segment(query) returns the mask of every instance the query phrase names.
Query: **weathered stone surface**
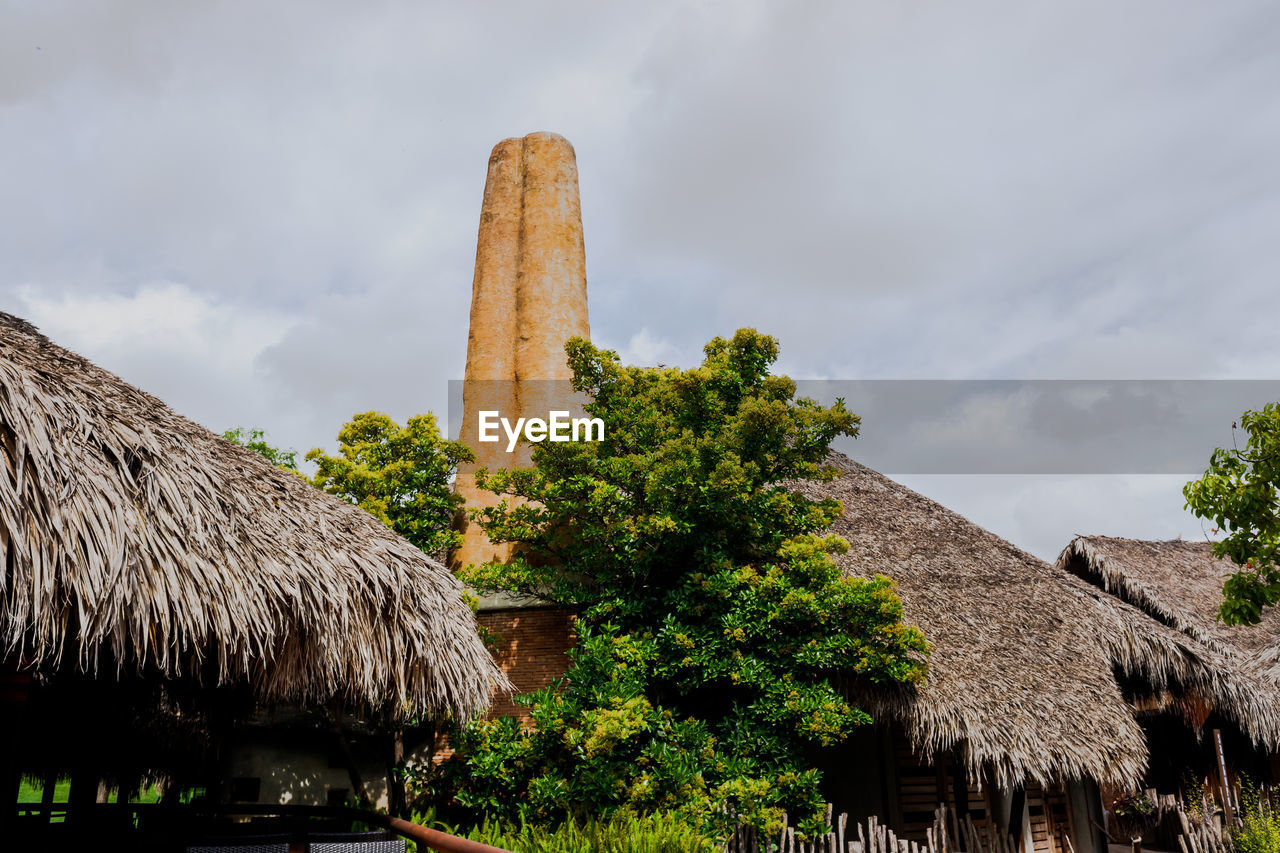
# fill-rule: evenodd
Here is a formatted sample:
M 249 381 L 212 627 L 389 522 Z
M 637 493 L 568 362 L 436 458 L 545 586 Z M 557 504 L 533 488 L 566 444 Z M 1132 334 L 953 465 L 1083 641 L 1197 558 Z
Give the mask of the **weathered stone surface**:
M 569 337 L 588 335 L 585 259 L 576 163 L 573 147 L 560 135 L 541 133 L 525 137 L 523 155 L 523 203 L 516 284 L 517 338 L 515 342 L 515 378 L 519 380 L 562 380 L 570 378 L 563 347 Z
M 546 417 L 552 406 L 564 407 L 563 382 L 570 377 L 563 346 L 571 336 L 589 336 L 584 249 L 575 152 L 567 139 L 552 133 L 536 133 L 499 142 L 491 153 L 479 227 L 465 379 L 462 439 L 476 452 L 476 462 L 460 467 L 454 489 L 471 508 L 495 505 L 498 497 L 475 487 L 474 472 L 483 466 L 492 469 L 528 464 L 528 446 L 508 455 L 504 443 L 477 442 L 478 412 L 490 408 L 510 417 Z M 461 518 L 465 541 L 450 557 L 454 567 L 510 557 L 510 546 L 491 544 L 477 526 Z

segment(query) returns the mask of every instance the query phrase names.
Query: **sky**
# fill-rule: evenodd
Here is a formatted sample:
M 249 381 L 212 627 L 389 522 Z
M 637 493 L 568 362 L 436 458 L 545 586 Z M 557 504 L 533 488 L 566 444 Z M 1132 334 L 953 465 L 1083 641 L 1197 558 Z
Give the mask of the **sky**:
M 259 427 L 284 448 L 334 447 L 337 430 L 353 413 L 377 408 L 398 418 L 447 407 L 448 380 L 462 377 L 477 224 L 489 150 L 498 140 L 543 129 L 566 135 L 578 153 L 593 339 L 635 363 L 695 364 L 707 339 L 751 325 L 780 339 L 782 373 L 812 379 L 1279 379 L 1280 240 L 1280 7 L 1266 2 L 1175 0 L 1048 2 L 578 2 L 447 4 L 406 0 L 169 3 L 158 0 L 0 0 L 0 307 L 210 428 Z M 1182 474 L 906 474 L 899 479 L 1036 554 L 1051 559 L 1075 533 L 1202 539 L 1204 526 L 1182 509 Z M 1222 410 L 1222 444 L 1238 411 Z

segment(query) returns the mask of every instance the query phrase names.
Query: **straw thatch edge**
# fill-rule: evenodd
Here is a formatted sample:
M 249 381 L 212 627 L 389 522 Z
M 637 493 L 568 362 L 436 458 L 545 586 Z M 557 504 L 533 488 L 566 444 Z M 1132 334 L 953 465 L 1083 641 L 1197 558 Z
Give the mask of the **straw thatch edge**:
M 829 483 L 795 484 L 813 497 L 836 497 L 846 511 L 831 529 L 850 541 L 850 551 L 837 559 L 847 575 L 891 578 L 903 602 L 905 620 L 920 627 L 933 645 L 928 679 L 916 688 L 852 685 L 855 698 L 875 716 L 897 719 L 925 758 L 944 750 L 959 749 L 973 777 L 1005 786 L 1031 779 L 1043 783 L 1082 777 L 1126 787 L 1142 780 L 1149 753 L 1130 693 L 1136 680 L 1146 693 L 1171 707 L 1207 701 L 1220 708 L 1261 744 L 1277 743 L 1280 722 L 1269 696 L 1221 650 L 1199 642 L 1087 582 L 1025 552 L 940 505 L 836 452 L 828 460 L 839 474 Z
M 1257 646 L 1274 642 L 1275 616 L 1261 627 L 1232 629 L 1212 622 L 1224 574 L 1230 572 L 1229 565 L 1212 557 L 1208 543 L 1160 542 L 1077 536 L 1062 550 L 1054 567 L 1068 576 L 1077 577 L 1118 602 L 1140 612 L 1159 627 L 1146 626 L 1145 634 L 1159 637 L 1159 648 L 1134 657 L 1142 659 L 1133 674 L 1146 676 L 1156 689 L 1168 692 L 1170 703 L 1199 701 L 1236 723 L 1261 749 L 1280 749 L 1280 684 L 1269 667 L 1273 656 Z M 1166 581 L 1155 584 L 1132 558 L 1124 561 L 1110 546 L 1138 545 L 1152 558 L 1173 548 L 1177 555 L 1166 554 L 1176 566 L 1181 587 L 1176 595 Z
M 0 656 L 32 668 L 55 671 L 69 654 L 79 669 L 96 674 L 106 665 L 180 677 L 251 683 L 264 699 L 309 702 L 336 699 L 355 705 L 390 708 L 392 713 L 467 718 L 489 705 L 495 689 L 512 689 L 480 640 L 460 583 L 450 572 L 365 513 L 175 413 L 160 401 L 43 337 L 31 324 L 0 311 L 0 566 Z

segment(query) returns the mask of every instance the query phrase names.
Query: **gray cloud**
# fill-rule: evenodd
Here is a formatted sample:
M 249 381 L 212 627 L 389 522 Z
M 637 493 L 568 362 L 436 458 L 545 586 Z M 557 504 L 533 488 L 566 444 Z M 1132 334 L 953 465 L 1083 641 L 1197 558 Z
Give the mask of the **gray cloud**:
M 1276 378 L 1280 357 L 1275 335 L 1280 119 L 1272 83 L 1280 74 L 1280 12 L 1267 2 L 993 3 L 604 3 L 214 2 L 195 5 L 137 1 L 10 3 L 0 41 L 0 305 L 42 323 L 53 336 L 216 429 L 235 424 L 266 426 L 279 442 L 302 449 L 331 440 L 353 411 L 379 407 L 400 416 L 445 404 L 446 381 L 461 373 L 476 225 L 488 149 L 500 138 L 545 128 L 566 134 L 578 149 L 595 338 L 633 358 L 692 363 L 708 337 L 751 324 L 781 337 L 784 368 L 796 376 L 855 378 Z M 1100 504 L 1141 531 L 1199 529 L 1150 489 L 1010 484 L 1006 501 L 991 480 L 931 484 L 1017 542 L 1087 531 Z

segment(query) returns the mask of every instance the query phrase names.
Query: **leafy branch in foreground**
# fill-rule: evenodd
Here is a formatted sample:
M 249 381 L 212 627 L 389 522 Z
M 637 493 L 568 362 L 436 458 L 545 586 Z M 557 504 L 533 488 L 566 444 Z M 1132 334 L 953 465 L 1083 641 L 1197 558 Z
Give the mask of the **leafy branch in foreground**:
M 1280 404 L 1270 403 L 1258 411 L 1245 411 L 1239 425 L 1247 436 L 1246 448 L 1218 448 L 1213 452 L 1208 469 L 1200 479 L 1188 483 L 1183 490 L 1187 508 L 1200 518 L 1212 521 L 1226 536 L 1213 544 L 1213 555 L 1232 560 L 1241 569 L 1226 580 L 1218 618 L 1228 624 L 1257 624 L 1261 619 L 1263 609 L 1280 603 Z

